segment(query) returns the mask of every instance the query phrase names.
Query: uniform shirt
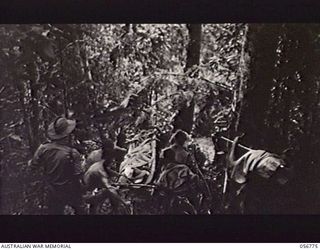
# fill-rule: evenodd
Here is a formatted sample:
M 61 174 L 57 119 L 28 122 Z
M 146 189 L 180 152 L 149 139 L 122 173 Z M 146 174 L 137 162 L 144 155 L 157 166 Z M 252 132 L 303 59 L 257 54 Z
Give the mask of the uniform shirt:
M 81 158 L 80 154 L 77 150 L 66 145 L 59 144 L 55 142 L 49 142 L 51 143 L 42 144 L 40 145 L 31 161 L 32 166 L 38 167 L 43 174 L 45 175 L 47 182 L 53 186 L 63 186 L 71 183 L 76 180 L 79 180 L 82 173 L 81 166 Z

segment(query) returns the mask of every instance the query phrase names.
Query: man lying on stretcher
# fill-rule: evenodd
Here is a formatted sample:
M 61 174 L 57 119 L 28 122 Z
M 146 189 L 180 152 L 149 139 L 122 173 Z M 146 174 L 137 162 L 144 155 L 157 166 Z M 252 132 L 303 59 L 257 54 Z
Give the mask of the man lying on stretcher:
M 291 171 L 284 160 L 282 156 L 262 150 L 248 149 L 248 152 L 241 156 L 239 159 L 235 160 L 235 150 L 238 143 L 239 137 L 236 137 L 232 144 L 232 146 L 229 154 L 230 172 L 231 179 L 235 181 L 236 193 L 236 202 L 235 206 L 239 207 L 241 213 L 250 214 L 269 214 L 282 213 L 285 206 L 286 198 L 283 191 L 284 191 L 291 176 Z
M 238 143 L 239 137 L 236 137 L 232 145 L 229 156 L 229 162 L 232 168 L 231 176 L 237 183 L 242 184 L 246 182 L 248 176 L 252 173 L 258 174 L 261 178 L 267 179 L 271 178 L 276 172 L 284 168 L 287 168 L 286 164 L 283 158 L 276 154 L 268 152 L 264 150 L 256 150 L 252 149 L 243 155 L 237 160 L 235 160 L 235 149 Z M 280 176 L 277 180 L 280 184 L 284 184 L 289 180 Z

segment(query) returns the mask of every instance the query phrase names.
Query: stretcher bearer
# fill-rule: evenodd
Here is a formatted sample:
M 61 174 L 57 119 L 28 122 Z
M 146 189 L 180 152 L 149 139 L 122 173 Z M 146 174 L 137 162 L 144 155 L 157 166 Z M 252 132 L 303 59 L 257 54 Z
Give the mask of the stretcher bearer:
M 111 167 L 115 154 L 115 148 L 113 142 L 110 140 L 106 139 L 103 146 L 102 150 L 101 159 L 95 162 L 88 168 L 83 177 L 83 181 L 85 188 L 88 193 L 85 197 L 85 200 L 90 202 L 90 214 L 96 213 L 98 203 L 102 201 L 106 198 L 110 198 L 110 201 L 114 207 L 115 207 L 122 202 L 125 206 L 127 205 L 122 199 L 118 193 L 117 188 L 113 185 L 112 181 L 113 177 L 119 178 L 120 174 L 117 172 L 112 170 Z M 99 190 L 97 196 L 96 194 L 94 198 L 91 194 L 95 189 Z M 94 202 L 89 201 L 94 200 Z

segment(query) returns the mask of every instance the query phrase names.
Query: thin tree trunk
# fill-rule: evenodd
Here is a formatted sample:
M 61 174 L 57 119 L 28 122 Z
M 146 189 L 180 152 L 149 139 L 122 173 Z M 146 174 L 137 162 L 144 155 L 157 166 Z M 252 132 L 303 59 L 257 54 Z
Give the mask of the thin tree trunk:
M 69 105 L 68 88 L 68 87 L 66 83 L 66 79 L 64 77 L 64 69 L 63 56 L 62 52 L 61 37 L 58 41 L 59 46 L 59 60 L 61 72 L 61 75 L 63 83 L 63 103 L 64 103 L 63 107 L 64 111 L 63 111 L 66 118 L 68 118 Z
M 30 90 L 30 95 L 31 113 L 30 122 L 32 134 L 31 152 L 34 153 L 36 149 L 39 145 L 39 114 L 38 95 L 38 91 L 39 77 L 36 62 L 32 63 L 31 62 L 28 66 L 29 71 L 31 74 L 32 80 L 31 78 L 29 82 Z
M 152 180 L 153 179 L 156 172 L 157 163 L 157 151 L 156 132 L 156 128 L 154 133 L 152 143 L 151 141 L 152 156 L 152 160 L 150 172 L 150 176 L 149 174 L 147 181 L 146 179 L 146 184 L 149 184 Z M 152 126 L 156 126 L 157 122 L 157 115 L 156 104 L 154 107 L 153 105 L 157 100 L 157 94 L 155 90 L 154 89 L 151 93 L 151 107 L 152 105 L 151 122 Z
M 231 132 L 235 132 L 238 131 L 239 124 L 241 111 L 243 104 L 244 90 L 245 92 L 247 81 L 247 77 L 249 73 L 249 67 L 248 44 L 247 39 L 249 27 L 247 23 L 244 28 L 244 30 L 243 39 L 241 43 L 242 49 L 241 47 L 240 63 L 239 68 L 240 80 L 239 84 L 235 88 L 233 102 L 232 106 L 235 116 L 233 120 L 232 125 Z
M 26 91 L 23 85 L 23 83 L 17 83 L 16 85 L 18 90 L 19 96 L 19 100 L 22 111 L 23 116 L 23 120 L 27 136 L 28 143 L 31 153 L 33 153 L 31 149 L 32 147 L 33 140 L 32 139 L 32 132 L 30 124 L 30 120 L 28 114 L 27 106 L 25 103 L 25 93 Z

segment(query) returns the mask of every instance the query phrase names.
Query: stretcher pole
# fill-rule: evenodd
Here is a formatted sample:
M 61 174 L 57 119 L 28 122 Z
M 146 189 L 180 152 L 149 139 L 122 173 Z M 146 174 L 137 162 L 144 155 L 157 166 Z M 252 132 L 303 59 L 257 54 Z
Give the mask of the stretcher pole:
M 252 149 L 243 145 L 238 143 L 237 146 L 248 151 L 251 150 L 252 150 Z M 220 137 L 220 138 L 228 142 L 233 143 L 233 141 L 223 136 Z

